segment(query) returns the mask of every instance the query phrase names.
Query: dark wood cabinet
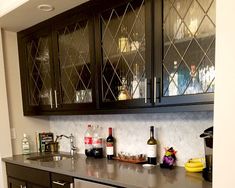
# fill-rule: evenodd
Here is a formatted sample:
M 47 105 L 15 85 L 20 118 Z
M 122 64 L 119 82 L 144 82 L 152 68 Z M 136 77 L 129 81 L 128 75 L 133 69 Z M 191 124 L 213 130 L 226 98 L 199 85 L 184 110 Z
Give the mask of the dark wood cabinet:
M 22 166 L 8 163 L 6 163 L 6 167 L 8 182 L 8 188 L 50 188 L 50 173 L 45 171 L 35 169 Z
M 104 0 L 94 0 L 84 4 L 26 30 L 18 33 L 20 63 L 24 113 L 26 115 L 75 114 L 118 113 L 151 112 L 201 110 L 213 110 L 213 104 L 215 72 L 215 0 L 192 1 L 150 0 L 125 0 L 108 2 Z
M 105 188 L 114 187 L 114 186 L 83 180 L 76 178 L 74 180 L 74 177 L 57 173 L 44 171 L 37 169 L 26 167 L 9 163 L 6 163 L 7 176 L 8 184 L 8 188 L 62 188 L 60 187 L 67 188 L 72 188 L 76 187 L 81 188 L 86 188 L 91 187 L 96 188 Z
M 60 19 L 54 23 L 53 35 L 54 49 L 54 61 L 56 80 L 55 84 L 58 92 L 57 102 L 57 106 L 58 110 L 66 111 L 66 110 L 70 111 L 89 110 L 95 109 L 96 104 L 95 81 L 94 75 L 95 71 L 94 66 L 95 66 L 94 47 L 93 17 L 87 14 L 77 14 L 72 18 L 64 19 L 62 23 Z
M 64 17 L 61 19 L 50 20 L 38 25 L 24 31 L 18 33 L 19 48 L 20 56 L 20 62 L 24 111 L 24 115 L 31 115 L 52 114 L 70 111 L 68 112 L 74 111 L 78 112 L 82 110 L 94 110 L 96 105 L 96 99 L 94 71 L 95 62 L 94 53 L 94 44 L 93 19 L 86 13 L 76 14 L 71 18 Z M 50 28 L 48 29 L 40 29 L 42 28 Z
M 139 1 L 134 0 L 130 1 L 124 1 L 121 3 L 113 4 L 100 11 L 96 18 L 95 32 L 97 41 L 96 45 L 97 61 L 99 73 L 99 85 L 100 94 L 99 99 L 101 108 L 107 109 L 114 108 L 118 109 L 123 108 L 150 107 L 151 105 L 150 94 L 151 66 L 152 48 L 151 44 L 152 40 L 152 33 L 151 29 L 152 25 L 152 0 L 141 0 Z
M 158 33 L 155 39 L 154 46 L 154 72 L 154 87 L 155 105 L 159 106 L 203 104 L 212 104 L 214 100 L 215 63 L 215 0 L 207 1 L 177 1 L 173 2 L 169 0 L 156 0 L 154 7 L 155 10 L 154 15 L 154 33 Z M 160 23 L 162 23 L 162 27 L 158 27 Z M 163 9 L 158 8 L 163 6 Z
M 19 180 L 12 178 L 9 177 L 8 180 L 8 188 L 26 188 L 26 182 L 24 181 Z
M 52 44 L 50 32 L 51 30 L 49 26 L 47 29 L 39 29 L 27 35 L 27 37 L 18 37 L 19 47 L 19 52 L 21 72 L 21 80 L 23 100 L 24 113 L 27 114 L 32 113 L 36 113 L 42 111 L 47 111 L 53 108 L 54 94 L 53 96 L 54 88 L 54 72 L 52 60 L 52 55 L 51 46 Z

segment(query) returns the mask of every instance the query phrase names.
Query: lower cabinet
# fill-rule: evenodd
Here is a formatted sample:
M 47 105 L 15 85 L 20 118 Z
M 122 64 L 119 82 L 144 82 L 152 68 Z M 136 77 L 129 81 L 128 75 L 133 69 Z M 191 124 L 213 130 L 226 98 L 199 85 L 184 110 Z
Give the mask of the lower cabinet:
M 22 166 L 9 163 L 6 163 L 7 176 L 8 180 L 8 188 L 111 188 L 114 186 L 105 185 L 88 181 L 77 179 L 70 176 L 59 174 L 41 170 L 36 169 Z
M 8 188 L 45 188 L 45 187 L 38 185 L 33 184 L 29 182 L 16 179 L 9 177 L 8 178 Z
M 6 163 L 6 167 L 8 180 L 8 188 L 50 188 L 50 173 L 46 171 L 36 169 L 22 166 L 8 163 Z
M 26 188 L 26 182 L 25 181 L 21 181 L 13 178 L 8 177 L 8 188 Z

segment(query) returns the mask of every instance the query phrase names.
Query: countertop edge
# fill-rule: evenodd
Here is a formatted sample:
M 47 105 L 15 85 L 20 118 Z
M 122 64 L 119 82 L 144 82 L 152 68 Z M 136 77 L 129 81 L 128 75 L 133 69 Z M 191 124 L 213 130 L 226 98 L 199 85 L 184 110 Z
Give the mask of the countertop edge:
M 127 184 L 120 182 L 114 181 L 101 178 L 98 178 L 87 176 L 76 174 L 76 175 L 73 173 L 68 171 L 64 172 L 63 170 L 55 169 L 54 169 L 50 167 L 46 167 L 35 164 L 25 163 L 20 161 L 16 161 L 11 159 L 6 158 L 2 158 L 2 160 L 3 162 L 13 164 L 22 166 L 32 168 L 49 172 L 65 175 L 70 176 L 74 178 L 81 179 L 81 180 L 85 180 L 102 184 L 106 185 L 122 187 L 135 188 L 142 188 L 142 187 L 130 185 L 131 184 Z

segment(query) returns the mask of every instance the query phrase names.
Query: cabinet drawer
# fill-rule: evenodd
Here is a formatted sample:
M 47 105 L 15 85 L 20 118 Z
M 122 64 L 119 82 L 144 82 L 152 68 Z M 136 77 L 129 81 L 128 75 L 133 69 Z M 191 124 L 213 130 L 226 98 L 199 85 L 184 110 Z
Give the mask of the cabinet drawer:
M 50 187 L 50 176 L 49 172 L 44 171 L 31 168 L 18 165 L 7 163 L 6 164 L 7 175 L 10 177 L 13 177 L 22 180 L 26 180 L 24 181 L 30 182 L 34 184 L 40 185 L 44 187 Z
M 69 188 L 73 187 L 73 178 L 70 176 L 68 176 L 60 174 L 55 173 L 51 173 L 51 176 L 52 188 Z

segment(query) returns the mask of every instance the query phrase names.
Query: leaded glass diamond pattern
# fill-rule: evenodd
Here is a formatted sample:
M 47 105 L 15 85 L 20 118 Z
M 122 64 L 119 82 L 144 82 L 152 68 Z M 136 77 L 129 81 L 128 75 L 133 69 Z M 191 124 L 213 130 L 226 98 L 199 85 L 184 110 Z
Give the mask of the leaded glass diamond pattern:
M 80 22 L 73 25 L 66 26 L 63 31 L 59 35 L 59 56 L 61 75 L 62 99 L 62 103 L 66 104 L 77 103 L 85 103 L 92 102 L 91 83 L 90 57 L 89 49 L 88 22 L 87 21 L 83 22 Z
M 102 97 L 103 101 L 113 101 L 122 100 L 143 98 L 144 96 L 145 61 L 145 15 L 144 0 L 138 2 L 138 5 L 134 4 L 131 2 L 124 6 L 117 9 L 113 9 L 102 14 L 101 18 L 102 36 L 101 34 L 102 44 L 102 52 L 103 57 L 102 72 Z
M 27 53 L 28 55 L 27 62 L 29 66 L 29 88 L 30 96 L 29 101 L 30 105 L 34 106 L 41 105 L 49 105 L 51 101 L 50 95 L 51 85 L 51 79 L 49 55 L 49 38 L 47 37 L 42 37 L 36 40 L 32 40 L 27 43 Z
M 215 0 L 164 0 L 163 32 L 164 36 L 164 46 L 163 69 L 163 96 L 185 95 L 192 94 L 214 92 L 215 66 Z

